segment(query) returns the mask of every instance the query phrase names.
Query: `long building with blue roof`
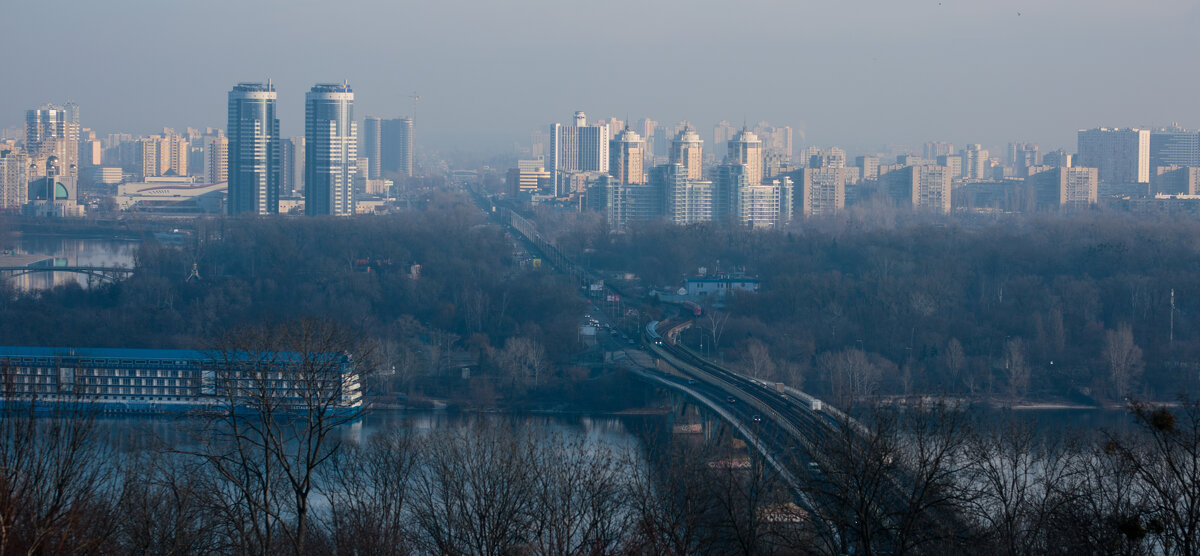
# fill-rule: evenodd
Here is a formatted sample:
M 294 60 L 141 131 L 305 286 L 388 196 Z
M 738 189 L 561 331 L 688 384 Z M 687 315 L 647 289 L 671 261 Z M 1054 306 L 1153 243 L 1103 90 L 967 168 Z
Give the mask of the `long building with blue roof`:
M 286 352 L 207 352 L 198 350 L 0 346 L 0 396 L 11 401 L 35 401 L 45 403 L 83 401 L 95 404 L 103 412 L 168 413 L 198 410 L 226 409 L 242 400 L 269 396 L 287 406 L 303 407 L 317 390 L 330 399 L 329 410 L 356 410 L 362 407 L 361 390 L 354 364 L 347 355 L 335 353 L 306 354 Z

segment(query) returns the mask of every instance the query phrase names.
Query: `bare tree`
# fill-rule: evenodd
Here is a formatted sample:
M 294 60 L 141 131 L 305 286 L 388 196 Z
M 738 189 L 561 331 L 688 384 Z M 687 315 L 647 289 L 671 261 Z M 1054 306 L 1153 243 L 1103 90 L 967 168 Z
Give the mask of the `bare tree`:
M 862 410 L 858 422 L 842 415 L 831 431 L 814 438 L 814 462 L 819 463 L 820 471 L 806 474 L 806 488 L 813 502 L 818 534 L 822 536 L 825 550 L 835 553 L 943 553 L 960 544 L 966 533 L 960 516 L 962 491 L 958 488 L 957 477 L 963 473 L 965 461 L 963 452 L 967 428 L 962 412 L 939 402 L 905 409 L 872 407 Z
M 662 555 L 675 554 L 719 554 L 709 521 L 718 507 L 708 491 L 705 466 L 707 458 L 696 450 L 672 445 L 666 452 L 654 453 L 631 462 L 628 500 L 635 520 L 628 548 L 629 553 Z
M 1131 470 L 1136 485 L 1135 498 L 1144 501 L 1149 524 L 1161 531 L 1163 551 L 1168 554 L 1200 554 L 1200 403 L 1185 398 L 1178 410 L 1134 402 L 1130 407 L 1142 435 L 1124 438 L 1110 434 L 1104 445 L 1105 451 L 1117 458 Z M 1136 527 L 1147 527 L 1138 520 Z
M 126 553 L 147 554 L 203 554 L 232 551 L 232 547 L 224 544 L 219 521 L 206 503 L 209 499 L 204 490 L 207 483 L 204 477 L 209 471 L 199 462 L 154 447 L 129 456 L 123 466 L 121 478 L 123 486 L 116 510 L 120 517 L 116 544 Z
M 1111 330 L 1107 331 L 1103 354 L 1105 362 L 1109 369 L 1110 379 L 1115 397 L 1119 400 L 1125 399 L 1128 395 L 1131 384 L 1139 378 L 1143 370 L 1142 351 L 1134 342 L 1132 330 L 1129 324 L 1122 323 L 1115 331 Z
M 748 369 L 752 377 L 760 379 L 769 380 L 774 379 L 776 370 L 776 365 L 770 356 L 769 347 L 764 343 L 756 338 L 752 338 L 746 342 L 747 354 L 749 361 Z
M 297 554 L 304 549 L 309 526 L 310 499 L 317 470 L 336 453 L 341 443 L 334 430 L 361 417 L 363 407 L 359 385 L 370 351 L 355 334 L 329 322 L 303 320 L 275 326 L 264 326 L 231 332 L 211 352 L 209 374 L 222 406 L 206 414 L 196 437 L 200 448 L 186 452 L 205 463 L 214 476 L 214 501 L 237 538 L 239 551 L 266 554 L 279 551 L 281 543 Z
M 704 310 L 704 316 L 701 317 L 702 327 L 708 331 L 711 341 L 711 349 L 713 353 L 717 352 L 720 346 L 720 342 L 729 319 L 729 313 L 725 312 L 720 312 L 710 307 Z
M 374 434 L 362 445 L 351 445 L 332 457 L 330 464 L 321 469 L 322 491 L 330 505 L 324 515 L 323 528 L 330 543 L 339 552 L 351 554 L 402 555 L 412 552 L 415 544 L 409 496 L 412 478 L 423 443 L 408 434 L 396 430 Z
M 879 370 L 862 351 L 855 349 L 848 349 L 838 352 L 827 352 L 820 355 L 817 361 L 818 368 L 828 378 L 834 398 L 839 406 L 848 408 L 853 406 L 864 397 L 874 394 L 879 378 Z
M 1053 548 L 1046 543 L 1053 518 L 1070 500 L 1073 487 L 1080 479 L 1077 461 L 1057 437 L 1050 435 L 1037 435 L 1031 426 L 1008 417 L 994 428 L 971 435 L 967 453 L 968 471 L 964 476 L 962 487 L 968 496 L 966 508 L 973 521 L 979 524 L 988 543 L 996 552 L 1013 555 L 1037 555 Z
M 105 551 L 114 530 L 112 504 L 116 496 L 115 472 L 108 465 L 112 452 L 97 436 L 94 410 L 86 399 L 76 395 L 65 401 L 42 401 L 36 393 L 19 388 L 8 360 L 0 362 L 5 395 L 0 410 L 4 414 L 0 420 L 0 554 L 24 553 L 34 554 Z
M 585 438 L 570 439 L 557 434 L 538 440 L 534 455 L 534 467 L 538 470 L 532 478 L 533 498 L 530 515 L 532 553 L 545 555 L 572 554 L 613 554 L 617 552 L 630 523 L 630 512 L 624 511 L 625 478 L 628 474 L 627 459 L 611 448 L 599 446 Z
M 965 356 L 962 344 L 957 338 L 953 338 L 948 342 L 945 354 L 945 364 L 952 384 L 946 386 L 948 390 L 958 391 L 961 374 L 965 365 Z
M 1009 385 L 1010 395 L 1015 398 L 1023 397 L 1028 392 L 1030 377 L 1030 370 L 1026 360 L 1024 344 L 1019 337 L 1006 341 L 1004 352 L 1004 363 Z
M 440 434 L 429 440 L 425 461 L 413 478 L 413 510 L 419 533 L 418 545 L 424 552 L 446 554 L 465 554 L 487 556 L 504 554 L 528 543 L 530 510 L 533 502 L 531 485 L 537 470 L 531 465 L 533 449 L 528 435 L 513 427 L 494 424 L 477 423 Z
M 539 384 L 541 375 L 549 368 L 549 359 L 543 346 L 534 340 L 524 337 L 510 337 L 506 342 L 498 357 L 500 364 L 514 381 L 518 381 L 522 383 L 532 382 L 535 386 Z

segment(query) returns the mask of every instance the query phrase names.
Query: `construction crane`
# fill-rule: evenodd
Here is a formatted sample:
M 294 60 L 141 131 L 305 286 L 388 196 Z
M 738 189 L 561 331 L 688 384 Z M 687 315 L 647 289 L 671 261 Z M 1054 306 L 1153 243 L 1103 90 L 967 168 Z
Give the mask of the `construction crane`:
M 413 109 L 412 108 L 411 118 L 415 125 L 415 117 L 417 104 L 421 97 L 414 91 L 411 95 L 407 95 L 408 98 L 412 99 Z

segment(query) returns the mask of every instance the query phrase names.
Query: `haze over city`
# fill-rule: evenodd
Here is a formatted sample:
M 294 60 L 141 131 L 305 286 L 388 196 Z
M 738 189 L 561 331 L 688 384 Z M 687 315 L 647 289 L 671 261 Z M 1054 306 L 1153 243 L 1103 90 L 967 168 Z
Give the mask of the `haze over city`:
M 1196 1 L 1115 2 L 523 0 L 509 2 L 6 0 L 0 13 L 0 299 L 0 554 L 215 554 L 826 555 L 1200 554 L 1200 122 Z
M 124 0 L 102 3 L 8 1 L 0 22 L 0 43 L 7 52 L 5 87 L 0 88 L 0 129 L 20 126 L 24 110 L 48 102 L 78 102 L 87 126 L 101 132 L 149 133 L 168 128 L 224 126 L 226 93 L 233 82 L 273 80 L 278 89 L 282 134 L 302 134 L 303 94 L 313 82 L 347 81 L 356 89 L 357 114 L 390 117 L 409 114 L 414 90 L 422 97 L 417 113 L 425 148 L 509 152 L 514 142 L 528 142 L 528 133 L 583 109 L 594 117 L 651 118 L 664 122 L 689 120 L 706 134 L 717 121 L 766 121 L 795 128 L 797 145 L 839 145 L 853 152 L 934 140 L 998 146 L 1011 141 L 1039 142 L 1044 150 L 1074 145 L 1075 130 L 1099 126 L 1197 126 L 1193 100 L 1200 94 L 1200 79 L 1188 71 L 1197 49 L 1191 36 L 1200 20 L 1200 10 L 1194 2 L 883 2 L 558 2 L 554 1 L 393 3 L 358 0 L 350 2 L 161 2 Z

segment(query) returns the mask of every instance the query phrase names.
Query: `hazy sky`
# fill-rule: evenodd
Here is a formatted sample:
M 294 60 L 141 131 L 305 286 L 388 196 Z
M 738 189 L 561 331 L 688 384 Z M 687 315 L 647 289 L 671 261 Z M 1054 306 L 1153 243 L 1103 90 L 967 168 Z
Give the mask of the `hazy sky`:
M 0 6 L 0 51 L 4 52 L 0 85 L 0 128 L 20 125 L 25 110 L 47 102 L 79 102 L 85 126 L 101 132 L 151 133 L 165 127 L 225 127 L 226 93 L 236 81 L 275 80 L 284 135 L 303 134 L 303 94 L 313 83 L 348 80 L 356 93 L 356 116 L 409 114 L 408 94 L 418 91 L 418 140 L 433 148 L 506 151 L 552 121 L 568 122 L 574 110 L 585 110 L 590 117 L 649 117 L 668 123 L 689 119 L 709 139 L 715 121 L 767 121 L 796 128 L 796 144 L 840 145 L 852 151 L 933 140 L 997 145 L 1020 139 L 1073 150 L 1075 130 L 1082 127 L 1180 124 L 1198 128 L 1200 2 L 1180 0 L 991 0 L 846 0 L 757 2 L 742 0 L 433 0 L 424 2 L 272 0 L 5 0 Z

